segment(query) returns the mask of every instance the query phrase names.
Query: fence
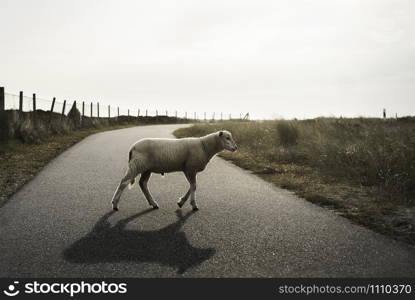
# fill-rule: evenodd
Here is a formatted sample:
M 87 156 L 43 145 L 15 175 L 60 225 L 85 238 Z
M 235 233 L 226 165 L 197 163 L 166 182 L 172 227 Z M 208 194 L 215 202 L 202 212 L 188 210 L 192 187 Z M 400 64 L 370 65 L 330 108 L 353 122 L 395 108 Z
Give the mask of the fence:
M 106 118 L 124 116 L 147 117 L 167 116 L 170 117 L 194 120 L 214 121 L 236 119 L 249 119 L 249 113 L 243 114 L 239 114 L 239 118 L 232 118 L 232 114 L 226 114 L 222 112 L 199 112 L 173 111 L 153 109 L 142 109 L 138 108 L 132 109 L 102 104 L 98 101 L 73 101 L 53 98 L 48 100 L 37 96 L 36 94 L 26 95 L 21 91 L 19 94 L 10 93 L 5 91 L 4 87 L 0 87 L 0 111 L 5 110 L 17 110 L 25 112 L 40 110 L 58 113 L 63 115 L 67 115 L 75 102 L 77 108 L 83 117 L 89 117 Z

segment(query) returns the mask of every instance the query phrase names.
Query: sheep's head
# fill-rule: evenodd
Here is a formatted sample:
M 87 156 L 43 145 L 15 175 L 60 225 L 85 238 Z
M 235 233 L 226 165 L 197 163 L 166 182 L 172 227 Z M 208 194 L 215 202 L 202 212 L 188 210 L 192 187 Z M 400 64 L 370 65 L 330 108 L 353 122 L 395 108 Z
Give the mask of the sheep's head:
M 223 130 L 225 131 L 219 131 L 218 135 L 224 149 L 227 150 L 231 151 L 233 152 L 237 150 L 237 146 L 233 138 L 231 133 L 229 131 Z

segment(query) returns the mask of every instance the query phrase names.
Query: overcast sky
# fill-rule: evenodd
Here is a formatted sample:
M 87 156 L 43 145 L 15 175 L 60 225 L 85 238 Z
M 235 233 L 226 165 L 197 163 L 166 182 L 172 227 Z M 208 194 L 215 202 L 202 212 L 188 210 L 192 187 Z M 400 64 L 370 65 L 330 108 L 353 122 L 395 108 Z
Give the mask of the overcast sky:
M 0 0 L 0 84 L 10 92 L 24 91 L 29 94 L 35 92 L 42 98 L 56 97 L 74 100 L 98 100 L 102 103 L 134 108 L 168 110 L 233 113 L 250 112 L 253 118 L 299 118 L 323 116 L 380 116 L 383 107 L 389 114 L 415 115 L 415 0 L 300 0 L 270 1 L 162 0 L 141 1 L 135 0 L 70 0 Z

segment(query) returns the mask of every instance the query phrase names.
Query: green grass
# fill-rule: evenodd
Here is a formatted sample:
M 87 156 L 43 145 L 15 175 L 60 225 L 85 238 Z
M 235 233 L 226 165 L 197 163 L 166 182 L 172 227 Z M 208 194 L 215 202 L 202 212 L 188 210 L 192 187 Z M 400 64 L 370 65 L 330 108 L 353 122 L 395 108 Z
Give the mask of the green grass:
M 340 214 L 375 230 L 415 244 L 415 118 L 393 119 L 384 120 L 380 119 L 358 118 L 350 119 L 319 118 L 308 120 L 281 120 L 258 122 L 229 122 L 202 124 L 176 130 L 175 135 L 179 137 L 192 136 L 200 136 L 222 129 L 231 131 L 240 149 L 237 153 L 221 152 L 221 156 L 273 183 L 280 187 L 291 190 L 309 201 L 333 210 Z M 410 225 L 406 230 L 394 228 L 389 222 L 392 218 L 396 224 L 400 224 L 397 218 Z M 401 214 L 402 210 L 412 212 Z
M 133 125 L 119 125 L 90 129 L 85 129 L 71 132 L 67 134 L 48 137 L 36 144 L 29 144 L 17 139 L 13 140 L 3 141 L 0 144 L 0 207 L 5 204 L 10 196 L 29 180 L 52 159 L 74 144 L 86 137 L 92 134 L 104 131 L 125 128 L 135 126 Z

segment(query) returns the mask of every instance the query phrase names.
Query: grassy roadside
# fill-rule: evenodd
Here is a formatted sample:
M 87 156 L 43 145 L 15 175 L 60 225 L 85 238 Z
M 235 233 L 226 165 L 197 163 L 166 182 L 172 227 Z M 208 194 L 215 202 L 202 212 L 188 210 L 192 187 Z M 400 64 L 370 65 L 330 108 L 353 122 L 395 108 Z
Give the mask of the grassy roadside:
M 231 130 L 240 150 L 234 153 L 220 152 L 220 156 L 278 186 L 292 191 L 309 201 L 324 207 L 357 223 L 394 238 L 415 245 L 415 237 L 414 176 L 414 163 L 413 156 L 415 152 L 414 142 L 415 124 L 414 120 L 391 123 L 381 120 L 359 119 L 324 119 L 320 120 L 253 122 L 228 122 L 196 125 L 174 131 L 175 137 L 200 136 L 221 129 Z
M 89 135 L 105 131 L 118 129 L 137 126 L 138 125 L 117 125 L 98 128 L 85 129 L 74 131 L 64 135 L 58 135 L 45 138 L 42 142 L 35 144 L 28 144 L 16 139 L 7 141 L 0 143 L 0 207 L 6 203 L 9 197 L 28 181 L 51 160 L 70 147 L 83 139 Z

